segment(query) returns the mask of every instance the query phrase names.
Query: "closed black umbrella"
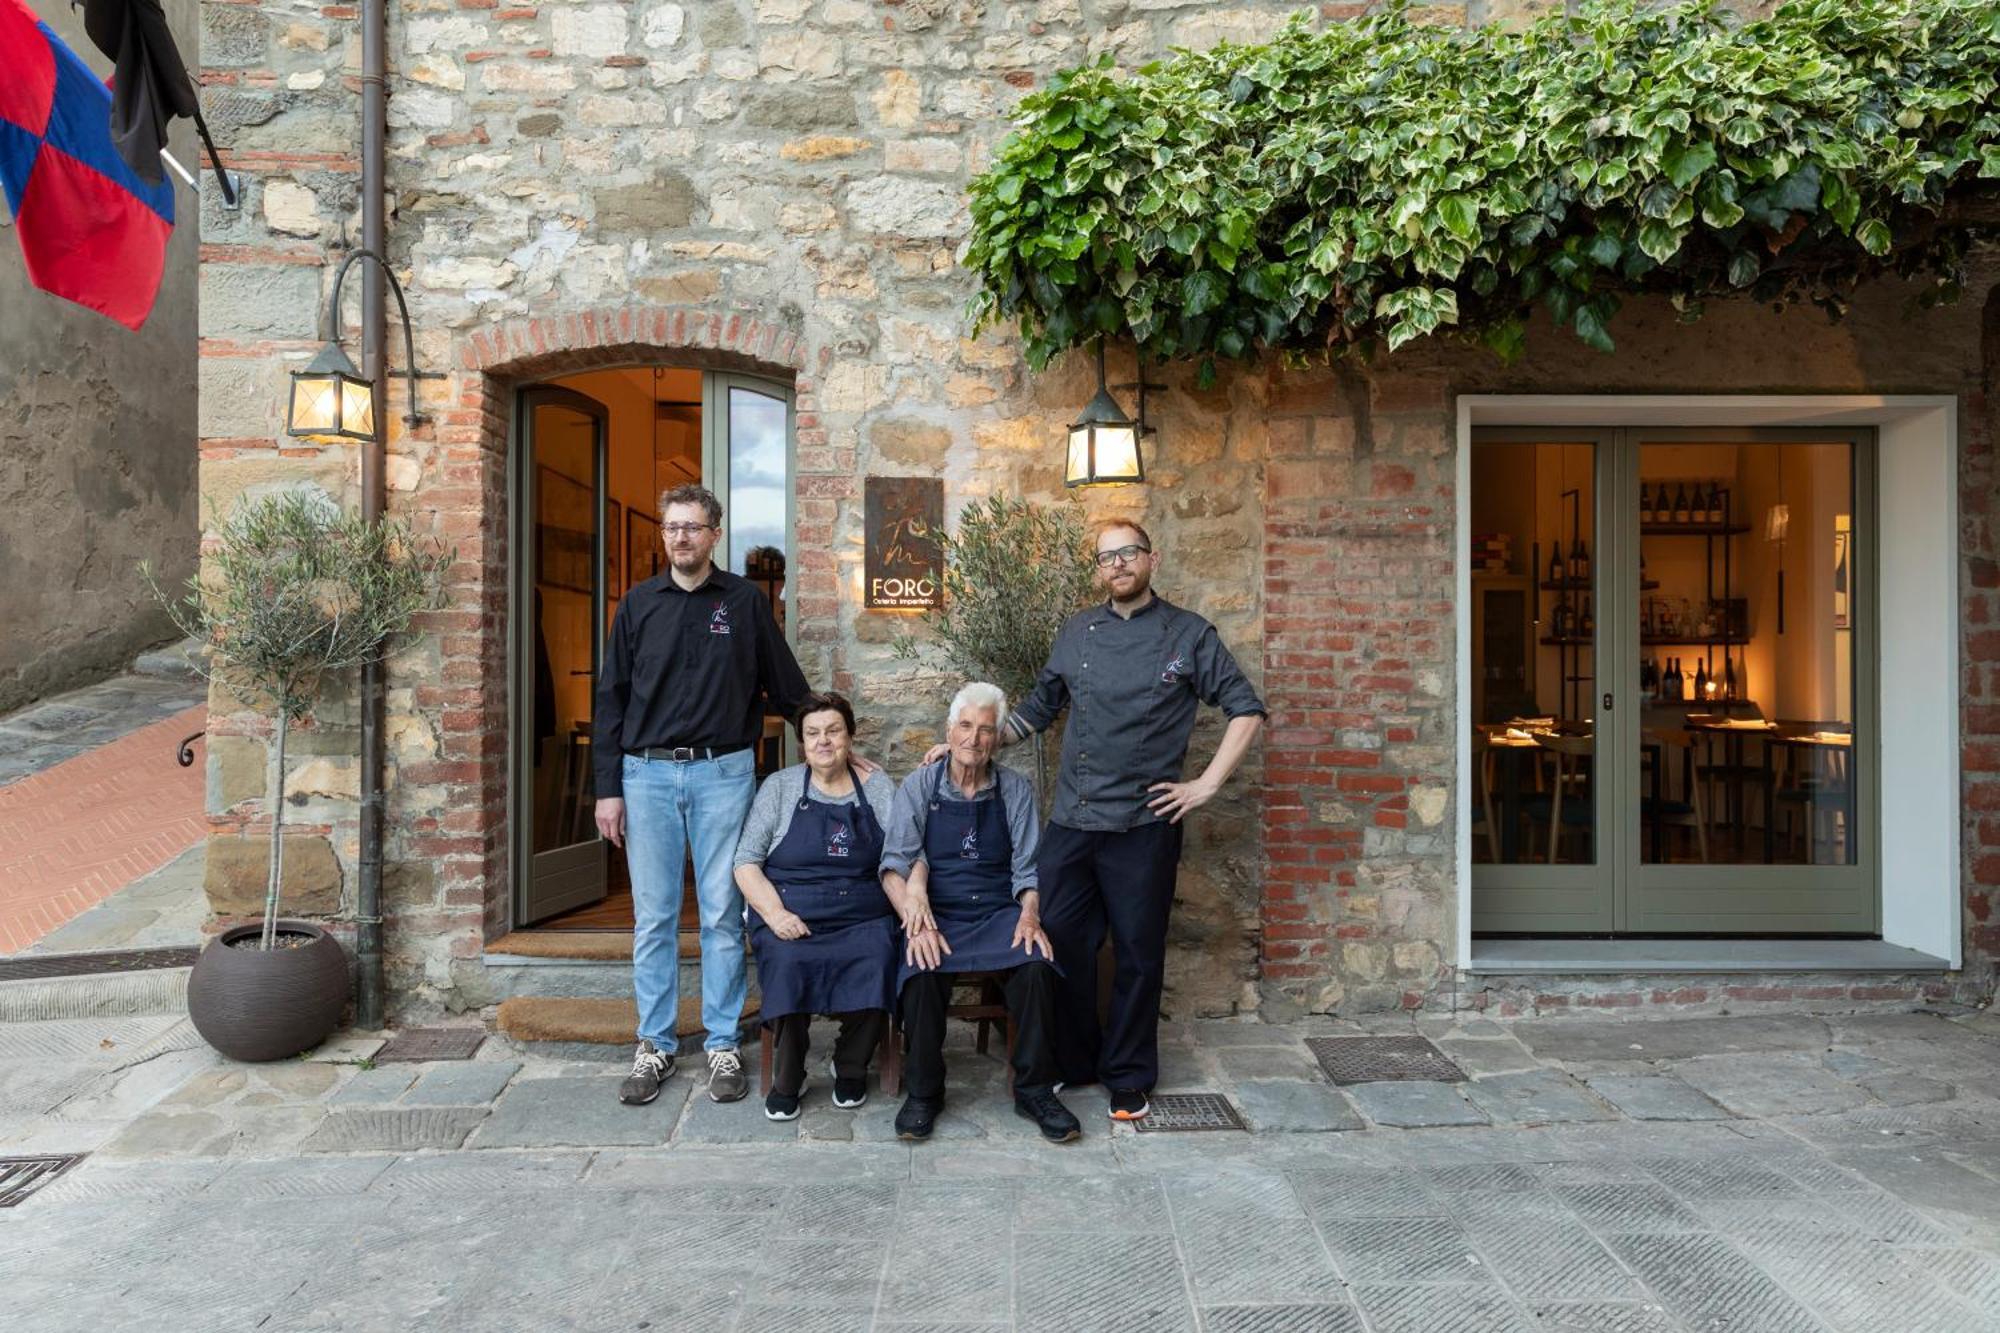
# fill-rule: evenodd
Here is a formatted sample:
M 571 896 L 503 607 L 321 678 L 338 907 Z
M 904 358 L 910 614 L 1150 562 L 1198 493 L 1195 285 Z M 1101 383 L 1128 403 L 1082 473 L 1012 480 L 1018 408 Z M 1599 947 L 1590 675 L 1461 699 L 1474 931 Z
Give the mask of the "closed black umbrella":
M 226 201 L 233 205 L 237 196 L 202 116 L 197 89 L 176 47 L 159 0 L 72 0 L 72 6 L 83 10 L 86 33 L 97 48 L 114 62 L 111 114 L 112 139 L 121 156 L 143 180 L 156 185 L 162 178 L 160 155 L 168 141 L 169 123 L 176 117 L 192 117 L 208 152 Z

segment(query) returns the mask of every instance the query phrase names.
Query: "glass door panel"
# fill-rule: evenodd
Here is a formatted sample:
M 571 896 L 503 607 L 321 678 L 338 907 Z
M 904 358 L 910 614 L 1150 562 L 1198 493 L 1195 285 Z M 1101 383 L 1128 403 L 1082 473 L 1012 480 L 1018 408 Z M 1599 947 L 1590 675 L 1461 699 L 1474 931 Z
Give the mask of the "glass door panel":
M 788 625 L 788 555 L 793 528 L 791 459 L 792 401 L 790 387 L 748 376 L 714 373 L 709 375 L 705 392 L 712 409 L 705 414 L 712 425 L 707 455 L 712 473 L 724 479 L 719 491 L 725 507 L 725 567 L 757 583 L 764 590 L 781 631 Z M 757 766 L 760 777 L 782 765 L 786 731 L 784 719 L 767 718 Z
M 1648 433 L 1631 443 L 1638 476 L 1639 584 L 1623 621 L 1638 643 L 1637 817 L 1630 929 L 1650 931 L 1867 934 L 1878 924 L 1865 812 L 1870 809 L 1874 652 L 1864 650 L 1872 620 L 1872 455 L 1861 436 L 1743 431 Z
M 516 603 L 527 611 L 517 643 L 516 679 L 527 686 L 517 693 L 525 724 L 517 726 L 516 771 L 522 775 L 518 833 L 524 876 L 522 925 L 601 900 L 607 893 L 607 846 L 595 831 L 591 728 L 595 684 L 607 609 L 607 547 L 618 538 L 607 532 L 606 460 L 609 416 L 601 405 L 578 393 L 554 387 L 525 392 L 521 410 L 523 466 L 517 475 L 525 540 Z
M 1601 551 L 1600 444 L 1595 437 L 1492 431 L 1474 441 L 1471 484 L 1473 633 L 1472 698 L 1474 928 L 1491 932 L 1592 932 L 1612 929 L 1616 887 L 1604 854 L 1616 767 L 1602 763 L 1604 696 L 1599 680 L 1605 638 L 1600 629 Z

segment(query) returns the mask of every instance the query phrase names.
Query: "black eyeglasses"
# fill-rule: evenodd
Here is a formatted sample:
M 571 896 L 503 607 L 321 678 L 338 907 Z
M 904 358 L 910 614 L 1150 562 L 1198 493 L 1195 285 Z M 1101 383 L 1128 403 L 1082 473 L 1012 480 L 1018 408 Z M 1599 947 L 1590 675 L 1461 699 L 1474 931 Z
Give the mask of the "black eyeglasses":
M 1098 552 L 1095 556 L 1095 565 L 1100 568 L 1109 568 L 1116 564 L 1124 564 L 1136 561 L 1142 554 L 1149 553 L 1152 548 L 1143 545 L 1131 544 L 1119 548 Z
M 683 536 L 695 536 L 714 529 L 715 525 L 700 523 L 691 523 L 678 522 L 664 524 L 662 529 L 665 534 L 676 537 Z

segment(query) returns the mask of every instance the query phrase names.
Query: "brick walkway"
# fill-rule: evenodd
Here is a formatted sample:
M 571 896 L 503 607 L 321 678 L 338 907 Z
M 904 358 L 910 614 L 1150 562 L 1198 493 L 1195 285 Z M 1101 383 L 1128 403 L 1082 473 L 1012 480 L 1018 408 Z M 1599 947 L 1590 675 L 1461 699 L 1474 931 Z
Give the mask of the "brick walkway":
M 182 769 L 173 759 L 176 743 L 205 724 L 205 706 L 198 706 L 156 722 L 0 788 L 0 955 L 17 953 L 134 880 L 153 871 L 197 843 L 206 833 L 203 766 Z

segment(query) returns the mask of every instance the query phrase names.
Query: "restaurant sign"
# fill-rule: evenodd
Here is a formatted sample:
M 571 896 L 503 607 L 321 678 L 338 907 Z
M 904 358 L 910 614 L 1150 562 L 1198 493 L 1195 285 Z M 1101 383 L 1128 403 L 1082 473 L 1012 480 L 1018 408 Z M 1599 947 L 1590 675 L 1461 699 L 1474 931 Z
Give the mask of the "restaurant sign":
M 942 606 L 942 551 L 936 536 L 943 531 L 943 482 L 938 478 L 869 477 L 865 481 L 864 606 L 870 609 L 927 609 Z

